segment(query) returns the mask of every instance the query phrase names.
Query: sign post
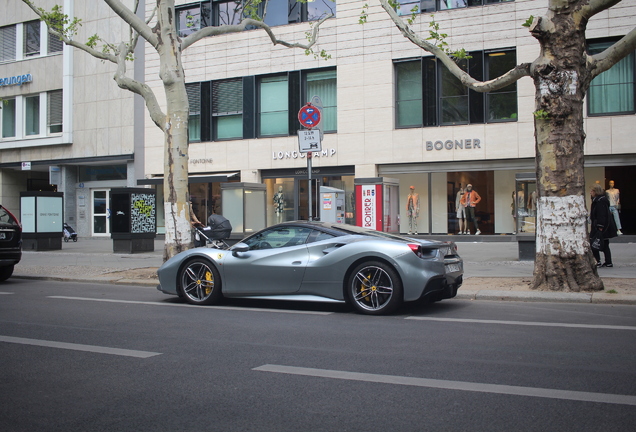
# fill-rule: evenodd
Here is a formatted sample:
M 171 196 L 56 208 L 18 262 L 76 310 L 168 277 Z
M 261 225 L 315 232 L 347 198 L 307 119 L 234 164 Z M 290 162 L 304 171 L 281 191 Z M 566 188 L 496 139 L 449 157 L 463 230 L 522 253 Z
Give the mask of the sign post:
M 299 144 L 299 149 L 301 153 L 307 153 L 308 179 L 308 220 L 313 221 L 312 206 L 312 155 L 314 151 L 321 151 L 321 143 L 322 137 L 319 130 L 313 130 L 320 124 L 321 118 L 321 110 L 309 102 L 300 109 L 298 115 L 298 119 L 301 125 L 309 130 L 298 130 Z

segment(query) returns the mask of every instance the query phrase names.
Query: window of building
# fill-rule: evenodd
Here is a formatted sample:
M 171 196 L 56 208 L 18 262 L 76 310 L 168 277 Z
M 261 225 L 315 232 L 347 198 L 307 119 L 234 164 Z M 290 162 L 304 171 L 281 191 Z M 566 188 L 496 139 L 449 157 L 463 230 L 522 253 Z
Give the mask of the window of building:
M 49 54 L 57 53 L 62 52 L 64 44 L 62 40 L 55 35 L 48 33 L 47 52 Z
M 259 112 L 260 136 L 269 136 L 286 135 L 289 133 L 288 110 L 288 80 L 286 75 L 280 75 L 261 78 L 259 88 Z
M 212 110 L 214 133 L 214 138 L 219 140 L 230 139 L 241 139 L 243 135 L 243 86 L 242 79 L 238 78 L 212 82 Z
M 2 105 L 0 112 L 2 113 L 1 120 L 2 138 L 6 138 L 15 137 L 16 133 L 16 99 L 6 99 L 2 102 L 0 102 Z
M 628 114 L 635 112 L 635 53 L 633 52 L 609 69 L 598 76 L 591 83 L 588 92 L 588 115 Z M 593 42 L 589 44 L 589 51 L 592 55 L 602 52 L 616 41 L 611 41 Z
M 215 25 L 232 25 L 239 24 L 243 16 L 243 6 L 241 0 L 214 0 L 214 7 Z
M 398 13 L 401 15 L 410 15 L 415 7 L 416 9 L 415 13 L 421 13 L 438 11 L 461 8 L 479 6 L 498 3 L 508 2 L 514 0 L 422 0 L 418 1 L 414 0 L 398 0 L 399 6 Z
M 4 62 L 13 61 L 16 59 L 16 25 L 9 25 L 11 26 L 0 27 L 0 62 Z
M 187 6 L 176 8 L 177 22 L 177 30 L 180 37 L 185 37 L 195 32 L 201 28 L 201 5 L 198 3 Z
M 63 129 L 63 95 L 62 90 L 48 91 L 47 98 L 48 103 L 47 118 L 48 133 L 61 133 Z
M 40 98 L 39 94 L 34 96 L 29 96 L 25 98 L 25 135 L 29 136 L 32 135 L 40 135 Z
M 306 73 L 306 95 L 305 100 L 309 101 L 314 96 L 319 96 L 322 102 L 321 121 L 324 132 L 333 132 L 337 131 L 337 95 L 336 70 L 329 70 L 327 71 L 318 71 Z
M 190 84 L 186 84 L 186 90 L 188 99 L 189 111 L 188 126 L 189 142 L 197 142 L 201 140 L 201 89 L 199 83 L 192 83 Z
M 40 23 L 39 19 L 34 21 L 27 22 L 23 24 L 24 34 L 24 50 L 23 52 L 25 57 L 35 56 L 40 54 Z
M 336 14 L 336 2 L 329 0 L 320 0 L 306 1 L 288 0 L 289 4 L 288 22 L 293 23 L 313 21 L 319 20 L 331 13 L 335 18 Z
M 467 89 L 445 66 L 431 56 L 416 60 L 395 63 L 396 83 L 396 127 L 423 127 L 441 125 L 452 125 L 517 120 L 517 89 L 516 82 L 504 88 L 484 95 Z M 477 80 L 496 78 L 514 67 L 516 63 L 516 55 L 514 50 L 507 49 L 490 52 L 470 52 L 471 59 L 459 61 L 460 68 L 468 71 Z

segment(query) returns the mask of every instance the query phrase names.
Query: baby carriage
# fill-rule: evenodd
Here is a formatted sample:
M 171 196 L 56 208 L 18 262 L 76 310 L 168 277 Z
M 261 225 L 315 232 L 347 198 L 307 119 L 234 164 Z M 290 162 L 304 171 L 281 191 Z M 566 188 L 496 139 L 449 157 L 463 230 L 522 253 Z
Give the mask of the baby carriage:
M 67 242 L 70 240 L 74 241 L 72 242 L 77 242 L 78 238 L 77 234 L 73 228 L 71 226 L 64 222 L 63 225 L 63 237 L 65 242 Z
M 214 248 L 226 250 L 230 247 L 224 240 L 229 239 L 232 228 L 231 223 L 221 215 L 213 214 L 208 219 L 208 227 L 199 226 L 195 226 L 195 247 L 205 246 L 207 244 Z

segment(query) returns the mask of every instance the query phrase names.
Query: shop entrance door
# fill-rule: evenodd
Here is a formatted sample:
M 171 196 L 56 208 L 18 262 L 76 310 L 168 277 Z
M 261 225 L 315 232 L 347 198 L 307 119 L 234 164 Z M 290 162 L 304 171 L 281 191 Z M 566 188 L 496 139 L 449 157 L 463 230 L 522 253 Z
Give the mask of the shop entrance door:
M 298 201 L 297 199 L 298 206 L 297 211 L 299 220 L 308 220 L 309 214 L 309 179 L 297 179 Z M 321 216 L 317 213 L 318 207 L 319 189 L 322 182 L 318 179 L 312 179 L 312 215 L 314 220 L 319 218 Z
M 109 204 L 110 193 L 110 189 L 93 189 L 91 192 L 91 202 L 93 218 L 92 231 L 92 236 L 110 236 L 110 231 Z

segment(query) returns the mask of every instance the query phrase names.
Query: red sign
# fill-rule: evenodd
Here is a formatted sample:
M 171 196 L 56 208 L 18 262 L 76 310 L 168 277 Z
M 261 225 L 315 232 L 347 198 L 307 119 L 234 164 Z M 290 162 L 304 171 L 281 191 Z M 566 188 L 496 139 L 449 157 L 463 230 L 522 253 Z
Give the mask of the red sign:
M 369 185 L 355 185 L 356 213 L 356 225 L 381 231 L 382 229 L 382 184 L 371 184 Z
M 307 104 L 301 108 L 298 114 L 298 119 L 301 125 L 307 128 L 313 128 L 317 126 L 320 122 L 321 118 L 321 114 L 319 109 L 311 104 Z

